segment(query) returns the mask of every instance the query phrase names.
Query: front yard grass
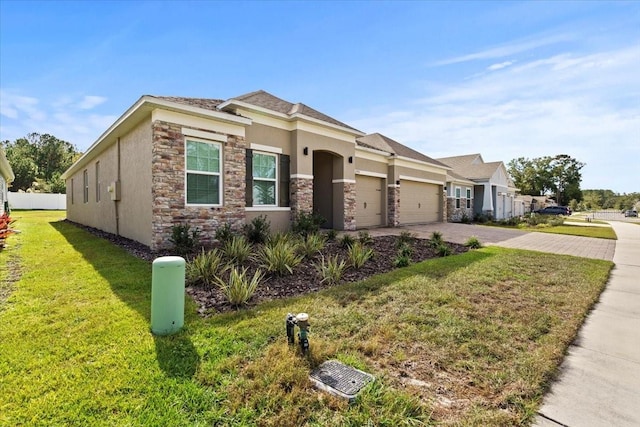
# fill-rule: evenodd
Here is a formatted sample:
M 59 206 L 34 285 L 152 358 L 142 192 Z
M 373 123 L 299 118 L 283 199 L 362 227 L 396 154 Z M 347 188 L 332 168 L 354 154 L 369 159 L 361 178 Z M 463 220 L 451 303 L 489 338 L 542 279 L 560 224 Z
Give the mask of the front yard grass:
M 151 266 L 111 244 L 60 220 L 62 214 L 47 212 L 16 212 L 22 232 L 8 250 L 0 252 L 0 266 L 5 266 L 11 251 L 19 251 L 23 272 L 0 311 L 0 425 L 263 425 L 267 426 L 454 425 L 528 425 L 533 419 L 541 397 L 582 321 L 604 288 L 612 262 L 489 247 L 461 255 L 427 261 L 359 282 L 296 298 L 262 304 L 253 309 L 204 318 L 197 317 L 195 304 L 187 300 L 185 326 L 178 335 L 154 338 L 149 329 Z M 377 379 L 351 405 L 314 390 L 307 379 L 309 369 L 333 357 L 374 374 Z M 284 321 L 286 313 L 305 311 L 311 315 L 311 357 L 304 358 L 286 344 Z
M 561 226 L 545 227 L 537 227 L 530 230 L 532 231 L 556 234 L 561 234 L 588 237 L 617 240 L 617 236 L 612 227 L 601 227 L 573 225 L 559 225 Z

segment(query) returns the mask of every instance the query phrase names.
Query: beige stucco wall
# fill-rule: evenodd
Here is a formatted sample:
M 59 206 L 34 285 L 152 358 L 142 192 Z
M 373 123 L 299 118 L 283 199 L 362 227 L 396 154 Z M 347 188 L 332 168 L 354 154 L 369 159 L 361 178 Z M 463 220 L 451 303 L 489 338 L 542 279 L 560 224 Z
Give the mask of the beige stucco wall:
M 72 221 L 87 225 L 111 233 L 115 233 L 115 211 L 107 189 L 110 182 L 116 179 L 117 168 L 114 144 L 89 161 L 86 165 L 67 180 L 67 218 Z M 83 174 L 86 169 L 88 177 L 88 201 L 84 202 L 84 183 Z M 100 196 L 98 201 L 96 179 L 96 165 L 99 161 Z
M 252 125 L 246 127 L 246 135 L 245 137 L 248 145 L 252 144 L 256 144 L 278 148 L 282 150 L 282 154 L 290 155 L 291 151 L 291 132 L 286 130 L 264 125 L 257 123 L 253 123 Z
M 428 171 L 421 170 L 416 168 L 410 168 L 403 166 L 394 166 L 394 172 L 393 181 L 399 180 L 401 175 L 408 176 L 420 179 L 435 181 L 443 186 L 446 185 L 446 173 L 436 173 Z
M 290 228 L 290 210 L 286 210 L 270 211 L 262 211 L 246 210 L 246 223 L 249 223 L 255 218 L 262 215 L 267 217 L 267 219 L 270 223 L 270 232 L 287 232 Z
M 87 225 L 114 234 L 118 233 L 122 236 L 139 241 L 149 246 L 151 234 L 151 169 L 151 131 L 150 120 L 145 120 L 137 125 L 128 133 L 120 138 L 121 202 L 112 201 L 107 188 L 118 179 L 118 144 L 116 138 L 99 154 L 87 163 L 86 167 L 67 179 L 67 218 L 72 221 Z M 83 173 L 86 169 L 88 173 L 89 193 L 88 202 L 84 203 L 83 188 Z M 96 165 L 99 161 L 100 195 L 98 202 L 96 183 Z M 119 231 L 116 223 L 116 203 L 119 203 Z
M 293 130 L 292 135 L 291 174 L 313 175 L 313 151 L 325 151 L 333 153 L 344 158 L 341 168 L 334 168 L 334 175 L 333 179 L 354 179 L 355 163 L 350 163 L 346 160 L 351 156 L 355 158 L 355 143 L 316 134 L 301 130 Z M 308 155 L 304 155 L 303 151 L 306 146 L 308 149 Z
M 152 219 L 152 194 L 151 190 L 152 180 L 151 164 L 152 160 L 152 132 L 151 119 L 148 118 L 137 126 L 120 140 L 121 174 L 121 200 L 119 204 L 119 220 L 120 235 L 140 242 L 146 245 L 151 245 L 152 231 L 151 225 Z
M 355 157 L 355 170 L 365 172 L 372 172 L 386 174 L 388 173 L 388 161 L 381 162 L 373 160 L 360 158 L 361 157 Z

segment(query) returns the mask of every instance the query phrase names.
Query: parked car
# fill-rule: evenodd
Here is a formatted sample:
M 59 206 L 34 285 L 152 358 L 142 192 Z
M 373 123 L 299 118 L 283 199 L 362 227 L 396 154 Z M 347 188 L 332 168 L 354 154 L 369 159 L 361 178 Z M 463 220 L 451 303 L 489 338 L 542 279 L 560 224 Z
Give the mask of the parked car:
M 540 214 L 545 215 L 561 215 L 570 216 L 571 212 L 570 208 L 563 206 L 550 206 L 536 211 L 534 212 Z
M 624 212 L 624 216 L 627 217 L 638 217 L 638 215 L 637 211 L 632 210 L 628 210 Z

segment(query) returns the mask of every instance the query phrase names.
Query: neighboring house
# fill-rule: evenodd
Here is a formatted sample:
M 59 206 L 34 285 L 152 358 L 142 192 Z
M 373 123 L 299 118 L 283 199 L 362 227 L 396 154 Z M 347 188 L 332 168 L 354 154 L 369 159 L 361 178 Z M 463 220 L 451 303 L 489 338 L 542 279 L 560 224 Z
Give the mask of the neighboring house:
M 8 188 L 15 178 L 13 171 L 6 157 L 4 149 L 0 147 L 0 214 L 4 213 L 9 211 L 8 192 Z
M 474 220 L 474 190 L 475 182 L 468 179 L 450 169 L 447 173 L 446 195 L 447 201 L 447 221 L 452 222 L 464 222 Z
M 442 221 L 444 208 L 442 196 L 446 178 L 447 166 L 378 134 L 368 135 L 303 104 L 287 102 L 262 90 L 226 100 L 147 96 L 143 96 L 118 119 L 63 175 L 67 185 L 67 216 L 70 220 L 138 241 L 156 250 L 168 247 L 173 225 L 187 223 L 199 229 L 204 240 L 212 240 L 218 226 L 229 223 L 235 231 L 261 214 L 270 221 L 272 230 L 287 230 L 298 213 L 316 211 L 326 219 L 325 227 L 346 231 L 366 227 Z
M 451 167 L 454 173 L 474 183 L 472 195 L 474 216 L 481 214 L 489 215 L 498 220 L 512 217 L 516 215 L 515 199 L 517 190 L 510 178 L 503 162 L 484 162 L 480 154 L 466 155 L 435 159 Z

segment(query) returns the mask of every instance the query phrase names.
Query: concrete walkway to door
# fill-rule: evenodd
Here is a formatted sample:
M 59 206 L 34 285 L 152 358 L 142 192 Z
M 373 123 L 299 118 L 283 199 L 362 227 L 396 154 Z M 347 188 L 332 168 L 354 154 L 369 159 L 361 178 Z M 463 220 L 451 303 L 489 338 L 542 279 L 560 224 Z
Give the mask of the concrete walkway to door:
M 608 426 L 623 427 L 640 426 L 640 224 L 611 221 L 618 238 L 614 258 L 615 265 L 604 292 L 583 325 L 576 340 L 568 349 L 568 353 L 560 368 L 560 374 L 545 397 L 534 425 L 539 427 L 578 426 L 603 427 Z

